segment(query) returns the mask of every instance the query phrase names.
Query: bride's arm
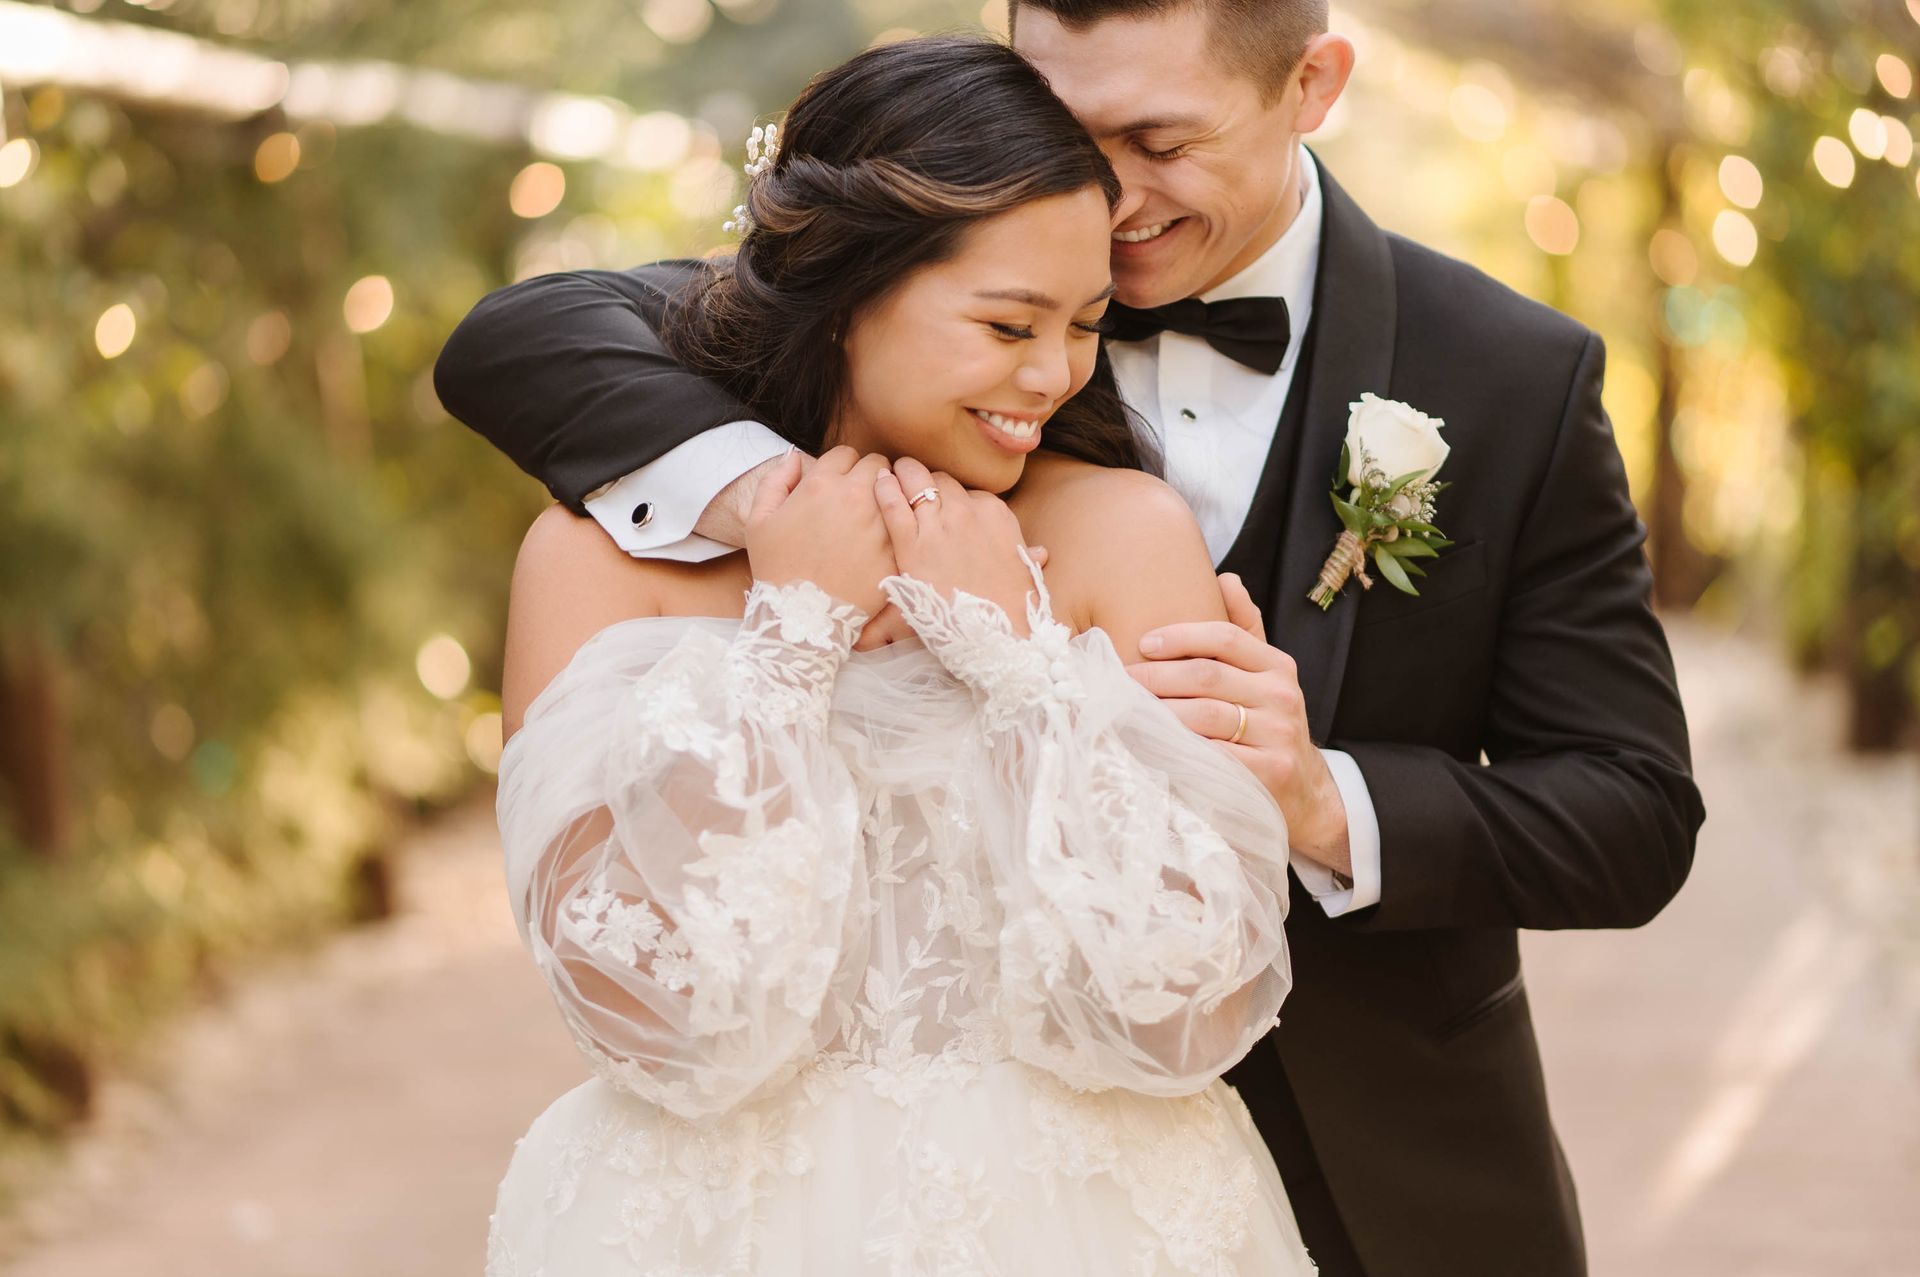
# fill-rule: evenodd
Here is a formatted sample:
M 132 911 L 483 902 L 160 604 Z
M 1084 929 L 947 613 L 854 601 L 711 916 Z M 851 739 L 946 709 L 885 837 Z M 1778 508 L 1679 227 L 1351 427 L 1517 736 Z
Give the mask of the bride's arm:
M 803 581 L 780 587 L 755 584 L 738 633 L 700 619 L 605 627 L 612 622 L 656 613 L 675 569 L 628 560 L 589 523 L 555 511 L 531 532 L 516 571 L 505 679 L 505 716 L 515 726 L 500 765 L 499 816 L 515 918 L 577 1044 L 609 1081 L 690 1118 L 739 1103 L 838 1029 L 830 987 L 862 930 L 856 804 L 846 767 L 826 742 L 827 699 L 865 614 Z
M 1005 915 L 999 949 L 1004 1004 L 1017 1056 L 1082 1086 L 1120 1086 L 1147 1093 L 1178 1094 L 1199 1089 L 1240 1058 L 1270 1026 L 1290 983 L 1284 940 L 1287 851 L 1284 823 L 1270 796 L 1238 762 L 1192 732 L 1129 676 L 1104 629 L 1071 637 L 1050 611 L 1046 589 L 1032 594 L 1022 638 L 998 604 L 909 577 L 889 581 L 888 595 L 951 672 L 974 687 L 981 704 L 987 853 Z M 1027 521 L 1027 539 L 1046 541 L 1065 579 L 1094 587 L 1072 609 L 1097 623 L 1115 623 L 1130 650 L 1140 633 L 1168 621 L 1216 614 L 1221 604 L 1203 544 L 1183 503 L 1146 476 L 1118 473 L 1082 484 L 1057 507 L 1072 516 Z M 956 525 L 950 533 L 959 543 L 980 544 L 988 530 Z M 895 545 L 904 568 L 915 558 Z

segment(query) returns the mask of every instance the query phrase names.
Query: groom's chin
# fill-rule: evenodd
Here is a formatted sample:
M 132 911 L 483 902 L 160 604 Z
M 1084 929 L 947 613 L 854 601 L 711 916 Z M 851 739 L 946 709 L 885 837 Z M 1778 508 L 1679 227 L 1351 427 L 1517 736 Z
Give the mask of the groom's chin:
M 1192 295 L 1192 290 L 1185 287 L 1183 277 L 1170 270 L 1145 268 L 1140 264 L 1114 261 L 1113 274 L 1116 289 L 1115 298 L 1120 304 L 1138 309 L 1167 305 Z
M 1132 286 L 1119 283 L 1115 293 L 1115 300 L 1122 305 L 1138 309 L 1157 307 L 1184 299 L 1188 294 L 1155 286 L 1150 282 Z

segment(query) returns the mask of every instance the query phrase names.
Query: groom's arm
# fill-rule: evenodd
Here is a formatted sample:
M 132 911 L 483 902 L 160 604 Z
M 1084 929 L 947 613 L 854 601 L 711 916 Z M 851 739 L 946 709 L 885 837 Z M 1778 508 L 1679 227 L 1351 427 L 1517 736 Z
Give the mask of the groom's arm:
M 1521 526 L 1496 648 L 1485 738 L 1486 766 L 1461 761 L 1433 748 L 1396 743 L 1332 742 L 1352 756 L 1365 776 L 1381 838 L 1381 897 L 1377 909 L 1356 915 L 1352 925 L 1393 929 L 1487 925 L 1545 929 L 1635 926 L 1650 920 L 1674 896 L 1688 874 L 1704 809 L 1691 775 L 1689 741 L 1669 649 L 1651 605 L 1651 575 L 1642 547 L 1646 534 L 1631 502 L 1620 456 L 1600 400 L 1605 352 L 1591 336 L 1577 368 L 1543 484 Z
M 490 293 L 456 329 L 435 364 L 435 386 L 446 409 L 503 451 L 572 511 L 593 516 L 623 549 L 638 556 L 701 559 L 732 548 L 694 533 L 716 496 L 788 445 L 722 388 L 681 368 L 659 336 L 668 302 L 700 269 L 696 262 L 668 262 L 623 272 L 578 271 L 536 277 Z M 727 537 L 718 509 L 707 525 Z

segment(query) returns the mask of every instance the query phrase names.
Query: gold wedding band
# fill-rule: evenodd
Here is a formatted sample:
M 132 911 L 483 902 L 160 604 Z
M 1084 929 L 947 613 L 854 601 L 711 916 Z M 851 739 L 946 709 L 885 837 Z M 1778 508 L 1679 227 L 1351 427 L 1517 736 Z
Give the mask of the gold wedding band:
M 924 501 L 938 501 L 939 493 L 936 487 L 930 485 L 914 495 L 909 501 L 909 510 L 917 508 L 918 504 Z
M 1248 723 L 1248 715 L 1247 708 L 1243 705 L 1234 703 L 1239 713 L 1239 720 L 1235 731 L 1226 743 L 1239 744 L 1243 739 Z

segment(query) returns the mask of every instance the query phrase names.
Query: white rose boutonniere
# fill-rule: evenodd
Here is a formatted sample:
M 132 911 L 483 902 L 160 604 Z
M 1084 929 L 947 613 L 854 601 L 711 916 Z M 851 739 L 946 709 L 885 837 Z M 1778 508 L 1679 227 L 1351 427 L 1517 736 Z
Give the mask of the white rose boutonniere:
M 1416 560 L 1435 556 L 1451 544 L 1433 524 L 1435 495 L 1448 486 L 1433 479 L 1451 452 L 1439 433 L 1445 423 L 1403 404 L 1367 393 L 1351 406 L 1350 424 L 1331 498 L 1344 529 L 1308 598 L 1326 611 L 1351 577 L 1357 576 L 1364 590 L 1372 588 L 1366 561 L 1371 556 L 1381 575 L 1398 590 L 1417 596 L 1411 577 L 1426 575 Z M 1344 500 L 1339 491 L 1343 483 L 1350 488 Z

